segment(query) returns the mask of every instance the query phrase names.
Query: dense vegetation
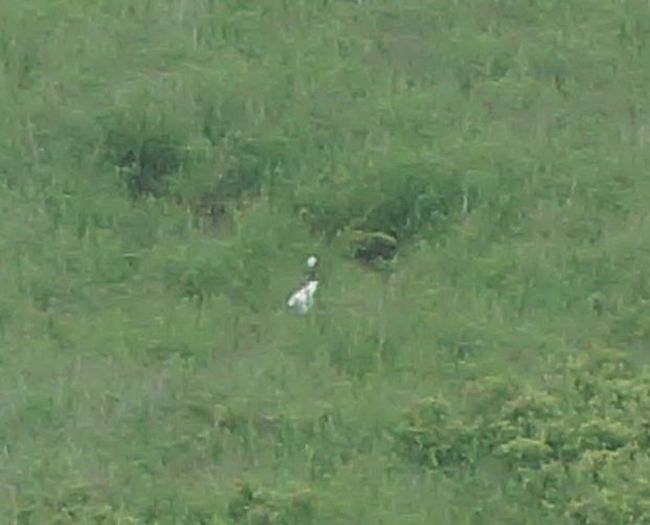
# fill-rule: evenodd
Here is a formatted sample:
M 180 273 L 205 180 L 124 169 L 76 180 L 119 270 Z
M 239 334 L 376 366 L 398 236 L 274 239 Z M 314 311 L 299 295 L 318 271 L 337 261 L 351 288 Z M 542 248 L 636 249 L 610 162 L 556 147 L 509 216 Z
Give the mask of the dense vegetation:
M 0 510 L 1 523 L 210 524 L 650 524 L 650 211 L 650 9 L 646 1 L 387 0 L 142 0 L 5 0 L 0 7 Z M 322 284 L 315 309 L 306 317 L 290 316 L 283 307 L 287 294 L 301 277 L 307 253 L 320 255 Z

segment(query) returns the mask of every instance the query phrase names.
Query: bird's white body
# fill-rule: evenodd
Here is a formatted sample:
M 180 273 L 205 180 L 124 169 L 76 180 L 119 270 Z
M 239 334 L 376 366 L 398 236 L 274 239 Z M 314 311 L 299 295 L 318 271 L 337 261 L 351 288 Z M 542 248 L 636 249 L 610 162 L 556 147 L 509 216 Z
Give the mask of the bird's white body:
M 312 308 L 314 301 L 314 296 L 317 290 L 319 282 L 316 280 L 310 280 L 301 288 L 293 294 L 292 294 L 287 303 L 288 307 L 300 314 L 305 314 Z

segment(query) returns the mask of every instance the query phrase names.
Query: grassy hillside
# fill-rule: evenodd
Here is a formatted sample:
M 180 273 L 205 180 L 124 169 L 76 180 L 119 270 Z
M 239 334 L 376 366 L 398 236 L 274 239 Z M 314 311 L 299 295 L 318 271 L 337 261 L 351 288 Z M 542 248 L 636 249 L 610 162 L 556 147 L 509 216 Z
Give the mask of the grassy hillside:
M 0 522 L 13 525 L 53 523 L 265 525 L 342 524 L 650 524 L 650 284 L 650 14 L 647 1 L 352 0 L 3 1 L 0 12 Z M 302 318 L 285 311 L 286 296 L 301 277 L 309 253 L 320 255 L 322 283 L 314 310 Z

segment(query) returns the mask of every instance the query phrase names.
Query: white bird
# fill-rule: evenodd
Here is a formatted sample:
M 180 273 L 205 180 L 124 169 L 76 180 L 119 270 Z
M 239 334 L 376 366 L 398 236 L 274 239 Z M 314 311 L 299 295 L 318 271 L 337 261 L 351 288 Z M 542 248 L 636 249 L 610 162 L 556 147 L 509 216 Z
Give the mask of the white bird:
M 315 274 L 315 269 L 318 263 L 318 259 L 313 255 L 310 255 L 306 263 L 309 270 L 306 282 L 302 287 L 292 294 L 287 303 L 289 308 L 300 314 L 306 314 L 312 307 L 314 303 L 314 296 L 317 290 L 319 283 Z
M 288 307 L 300 314 L 305 314 L 312 308 L 314 301 L 314 295 L 317 290 L 319 282 L 316 280 L 310 280 L 302 287 L 299 290 L 292 294 L 287 303 Z

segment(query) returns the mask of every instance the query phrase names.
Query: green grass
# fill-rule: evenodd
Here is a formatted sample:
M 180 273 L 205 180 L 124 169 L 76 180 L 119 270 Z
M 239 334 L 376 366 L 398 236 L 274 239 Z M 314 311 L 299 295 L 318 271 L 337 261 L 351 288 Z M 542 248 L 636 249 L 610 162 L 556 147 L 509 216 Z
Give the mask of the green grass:
M 404 0 L 400 2 L 183 0 L 55 2 L 4 2 L 0 24 L 0 510 L 1 523 L 212 524 L 625 524 L 650 523 L 649 489 L 650 323 L 649 177 L 650 30 L 647 2 L 561 2 Z M 314 310 L 303 318 L 285 310 L 286 296 L 300 279 L 308 253 L 319 254 L 322 281 Z M 369 260 L 380 242 L 397 245 L 397 257 L 387 264 Z

